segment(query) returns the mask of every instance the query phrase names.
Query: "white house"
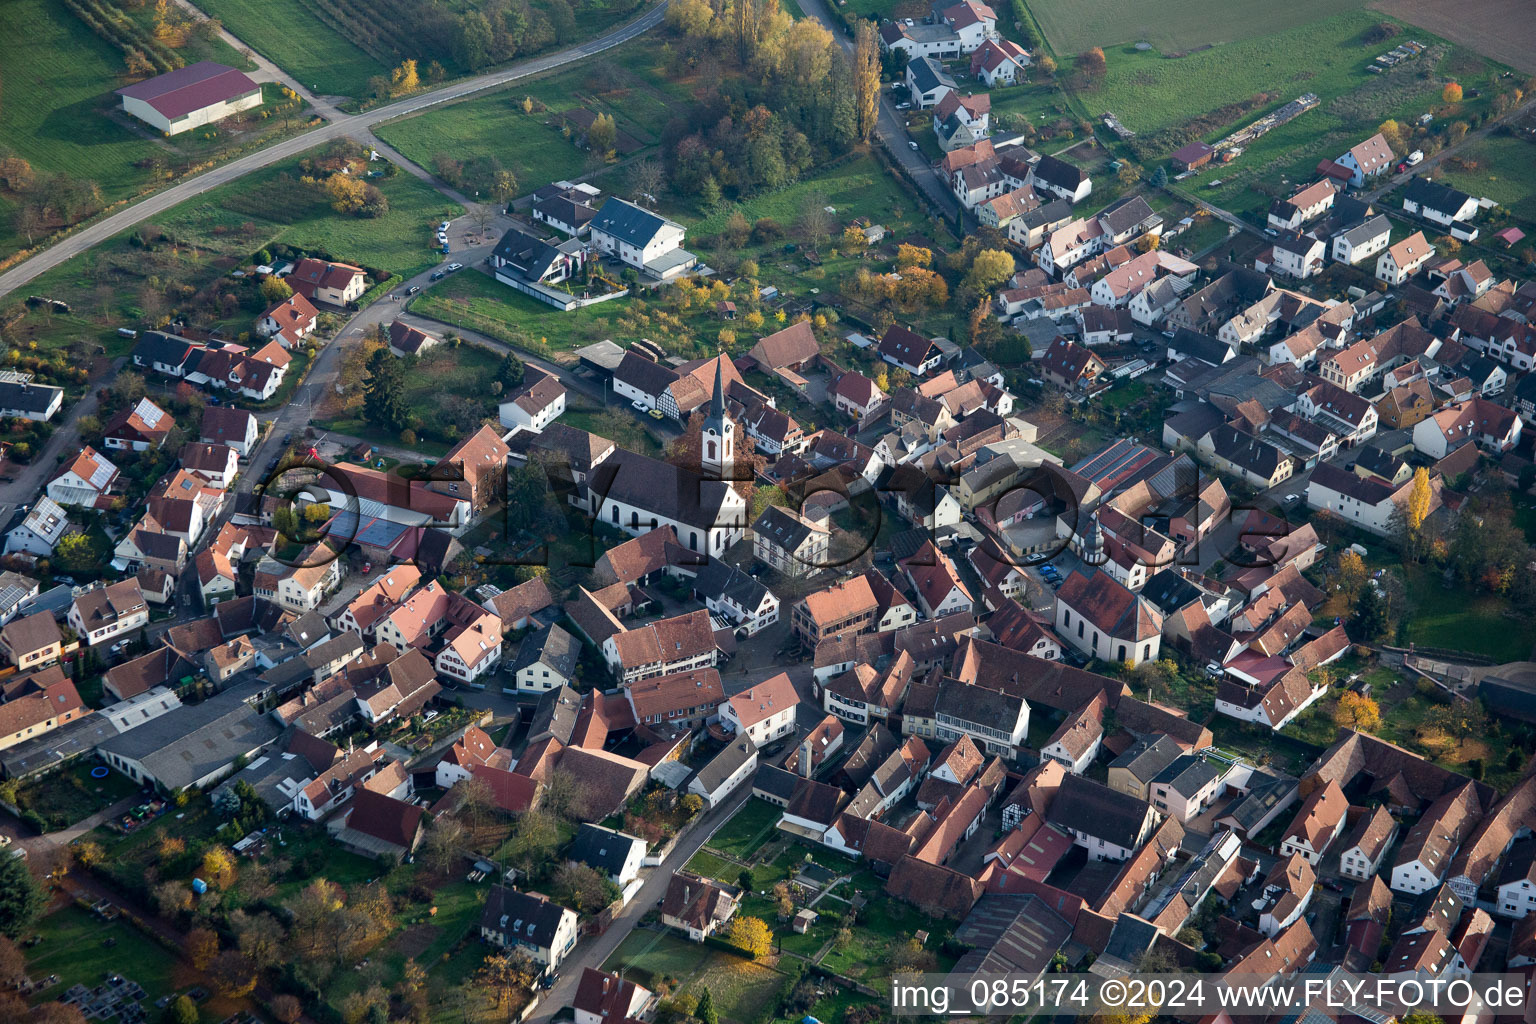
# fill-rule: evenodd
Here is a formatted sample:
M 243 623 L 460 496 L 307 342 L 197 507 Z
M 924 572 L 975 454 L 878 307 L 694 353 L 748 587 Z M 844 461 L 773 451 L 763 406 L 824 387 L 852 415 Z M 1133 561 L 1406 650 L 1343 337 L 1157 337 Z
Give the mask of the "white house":
M 590 243 L 596 249 L 614 256 L 624 263 L 661 280 L 671 280 L 696 264 L 696 257 L 682 248 L 686 233 L 684 226 L 646 210 L 632 203 L 615 197 L 608 200 L 590 223 Z
M 72 459 L 65 463 L 46 486 L 47 496 L 61 505 L 77 505 L 89 508 L 97 507 L 106 501 L 107 494 L 119 475 L 118 467 L 88 445 Z
M 794 731 L 795 711 L 799 699 L 792 682 L 786 673 L 779 674 L 752 686 L 721 704 L 719 709 L 720 723 L 727 731 L 745 735 L 759 748 Z
M 70 527 L 66 512 L 56 501 L 46 495 L 41 498 L 21 523 L 7 534 L 4 552 L 8 554 L 22 552 L 46 558 L 52 556 L 55 547 Z
M 1327 245 L 1323 240 L 1310 234 L 1294 234 L 1277 238 L 1270 249 L 1271 256 L 1269 266 L 1272 271 L 1300 279 L 1306 279 L 1323 270 L 1327 255 Z
M 148 622 L 149 614 L 148 607 L 137 579 L 130 578 L 116 583 L 92 586 L 76 593 L 67 615 L 68 624 L 87 645 L 92 647 L 111 642 L 142 627 Z
M 564 855 L 568 862 L 584 864 L 597 870 L 618 886 L 623 887 L 638 877 L 647 851 L 647 844 L 644 839 L 596 824 L 584 823 Z
M 564 412 L 567 404 L 567 390 L 554 375 L 530 367 L 525 370 L 525 380 L 518 393 L 502 400 L 499 406 L 499 420 L 502 426 L 540 432 Z
M 1477 214 L 1479 207 L 1478 200 L 1454 188 L 1419 177 L 1414 177 L 1403 194 L 1403 209 L 1443 228 L 1449 228 L 1454 224 L 1468 222 Z
M 62 406 L 64 393 L 62 388 L 32 383 L 32 374 L 7 370 L 0 372 L 0 417 L 21 418 L 39 422 L 47 422 Z
M 521 951 L 542 968 L 541 974 L 547 976 L 556 972 L 574 947 L 579 936 L 578 918 L 575 912 L 552 902 L 547 897 L 518 891 L 508 886 L 494 885 L 490 891 L 480 919 L 480 940 L 504 949 Z
M 1341 155 L 1335 162 L 1351 172 L 1350 185 L 1357 188 L 1362 187 L 1367 179 L 1386 173 L 1390 170 L 1394 156 L 1390 147 L 1382 134 L 1379 132 Z
M 1332 258 L 1336 261 L 1352 265 L 1376 255 L 1386 248 L 1390 240 L 1391 223 L 1386 216 L 1378 214 L 1357 225 L 1335 235 L 1332 241 Z
M 1331 780 L 1315 789 L 1304 801 L 1283 836 L 1279 851 L 1280 856 L 1285 857 L 1298 854 L 1311 865 L 1315 867 L 1320 863 L 1328 848 L 1342 831 L 1347 820 L 1348 800 L 1336 781 Z
M 1376 874 L 1398 831 L 1396 822 L 1384 807 L 1379 806 L 1364 814 L 1344 842 L 1344 848 L 1340 856 L 1340 872 L 1347 877 L 1360 881 L 1366 881 Z
M 906 84 L 913 106 L 919 109 L 926 109 L 937 105 L 944 96 L 955 89 L 956 83 L 943 69 L 936 59 L 926 56 L 921 56 L 911 61 L 906 68 Z
M 1421 232 L 1417 232 L 1389 247 L 1377 258 L 1375 277 L 1391 286 L 1401 285 L 1419 271 L 1435 254 L 1435 249 L 1427 241 Z

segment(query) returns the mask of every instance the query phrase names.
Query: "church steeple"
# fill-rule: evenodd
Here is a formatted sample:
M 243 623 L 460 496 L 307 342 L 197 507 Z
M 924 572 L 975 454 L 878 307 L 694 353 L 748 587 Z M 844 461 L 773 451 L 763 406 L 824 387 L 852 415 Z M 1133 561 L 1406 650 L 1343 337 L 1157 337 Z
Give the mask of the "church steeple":
M 714 388 L 708 414 L 701 427 L 701 468 L 705 477 L 721 480 L 731 479 L 734 461 L 735 423 L 726 411 L 724 396 L 723 362 L 726 357 L 722 354 L 716 356 Z

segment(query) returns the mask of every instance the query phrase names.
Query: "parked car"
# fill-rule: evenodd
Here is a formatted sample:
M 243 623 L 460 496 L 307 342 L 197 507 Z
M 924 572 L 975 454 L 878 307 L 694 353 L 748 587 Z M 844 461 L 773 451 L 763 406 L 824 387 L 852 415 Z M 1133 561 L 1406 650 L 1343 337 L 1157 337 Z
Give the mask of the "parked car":
M 653 408 L 648 411 L 648 415 L 659 421 L 665 417 L 661 410 Z
M 452 273 L 462 269 L 464 265 L 457 262 L 449 264 L 444 270 L 448 273 Z
M 649 411 L 649 408 L 643 400 L 637 399 L 632 401 L 632 408 L 639 412 L 645 412 Z
M 406 295 L 414 295 L 420 291 L 420 287 L 415 285 L 411 285 L 407 290 Z
M 438 232 L 446 232 L 450 225 L 450 221 L 444 221 L 439 224 Z
M 447 275 L 443 271 L 435 271 L 430 276 L 430 280 L 434 282 L 440 280 Z
M 920 148 L 917 142 L 909 140 L 908 146 L 911 150 L 916 151 Z

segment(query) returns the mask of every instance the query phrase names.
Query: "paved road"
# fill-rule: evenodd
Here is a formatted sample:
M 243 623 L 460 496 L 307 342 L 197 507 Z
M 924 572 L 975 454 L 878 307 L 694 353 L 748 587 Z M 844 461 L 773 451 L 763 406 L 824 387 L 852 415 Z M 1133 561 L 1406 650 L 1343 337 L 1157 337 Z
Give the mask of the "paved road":
M 875 135 L 894 161 L 901 165 L 927 198 L 952 222 L 960 213 L 960 205 L 953 192 L 938 174 L 921 151 L 913 149 L 909 144 L 911 140 L 900 112 L 896 111 L 886 89 L 882 89 Z M 847 37 L 841 24 L 833 19 L 824 0 L 802 0 L 801 7 L 805 13 L 821 22 L 851 57 L 855 48 L 854 41 Z
M 543 994 L 537 1015 L 531 1019 L 538 1024 L 548 1021 L 561 1009 L 572 1006 L 584 967 L 600 968 L 647 913 L 665 896 L 669 879 L 674 872 L 682 868 L 719 827 L 724 824 L 751 795 L 751 785 L 742 785 L 729 801 L 706 812 L 700 820 L 679 842 L 659 867 L 650 869 L 650 874 L 635 896 L 614 919 L 602 936 L 583 941 L 559 969 L 560 979 L 550 991 Z
M 179 204 L 252 172 L 290 158 L 331 139 L 353 136 L 371 137 L 371 129 L 382 122 L 412 114 L 593 56 L 633 39 L 661 23 L 668 1 L 662 0 L 656 7 L 630 22 L 602 36 L 565 50 L 426 92 L 358 114 L 339 115 L 321 128 L 281 141 L 213 169 L 142 200 L 71 235 L 0 276 L 0 296 L 4 296 L 107 239 Z
M 0 484 L 0 523 L 4 522 L 17 504 L 33 502 L 41 494 L 46 482 L 58 469 L 58 456 L 73 455 L 77 449 L 80 419 L 87 415 L 94 415 L 99 405 L 97 390 L 100 381 L 88 382 L 86 394 L 75 403 L 40 450 L 35 452 L 31 462 L 24 467 L 16 464 L 16 470 L 11 480 Z M 106 380 L 112 379 L 127 361 L 125 357 L 114 361 L 111 375 Z

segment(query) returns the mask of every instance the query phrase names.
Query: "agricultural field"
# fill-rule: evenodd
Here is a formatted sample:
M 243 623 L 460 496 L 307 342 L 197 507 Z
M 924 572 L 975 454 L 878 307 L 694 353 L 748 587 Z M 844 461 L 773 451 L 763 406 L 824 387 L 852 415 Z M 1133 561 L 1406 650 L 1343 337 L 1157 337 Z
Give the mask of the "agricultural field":
M 1470 0 L 1454 4 L 1447 4 L 1433 0 L 1371 0 L 1370 7 L 1454 41 L 1529 74 L 1536 74 L 1536 21 L 1526 0 Z
M 303 0 L 201 0 L 202 9 L 221 20 L 233 35 L 277 64 L 320 96 L 360 96 L 366 93 L 368 80 L 374 76 L 386 73 L 387 69 L 359 48 L 324 25 Z
M 1051 47 L 1059 54 L 1079 53 L 1092 47 L 1144 41 L 1163 51 L 1185 51 L 1209 44 L 1230 43 L 1299 26 L 1359 5 L 1359 0 L 1296 0 L 1283 4 L 1230 3 L 1225 0 L 1025 0 Z
M 32 188 L 20 192 L 0 188 L 0 261 L 30 241 L 16 217 L 23 207 L 49 203 L 55 190 L 47 180 L 56 175 L 97 186 L 101 203 L 110 204 L 157 188 L 178 168 L 218 160 L 301 124 L 296 105 L 282 118 L 260 119 L 261 111 L 251 112 L 250 119 L 218 132 L 193 131 L 167 140 L 122 113 L 113 90 L 130 83 L 122 51 L 96 35 L 60 4 L 41 0 L 14 0 L 0 5 L 0 36 L 8 40 L 0 50 L 0 79 L 5 85 L 0 111 L 0 153 L 28 160 L 35 179 Z M 174 55 L 187 62 L 209 58 L 249 67 L 227 44 L 190 37 L 187 46 Z M 41 235 L 60 225 L 44 217 Z M 268 104 L 280 102 L 276 89 L 267 90 Z M 87 212 L 94 204 L 87 202 L 80 209 Z

